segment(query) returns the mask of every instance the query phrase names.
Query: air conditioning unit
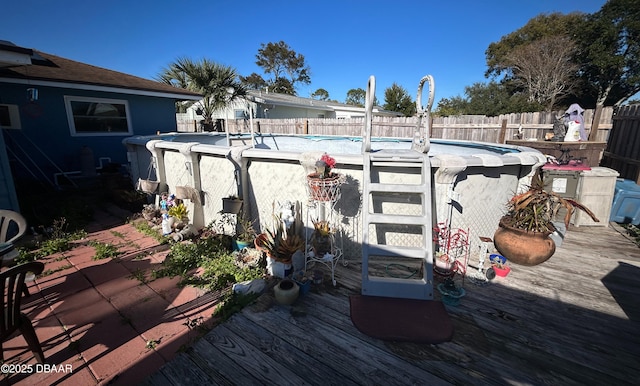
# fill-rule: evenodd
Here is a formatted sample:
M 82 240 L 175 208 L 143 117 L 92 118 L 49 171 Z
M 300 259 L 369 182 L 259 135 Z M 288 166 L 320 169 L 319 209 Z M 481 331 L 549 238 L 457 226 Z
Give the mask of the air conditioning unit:
M 20 118 L 19 109 L 17 105 L 5 104 L 0 104 L 0 129 L 21 129 L 21 123 Z

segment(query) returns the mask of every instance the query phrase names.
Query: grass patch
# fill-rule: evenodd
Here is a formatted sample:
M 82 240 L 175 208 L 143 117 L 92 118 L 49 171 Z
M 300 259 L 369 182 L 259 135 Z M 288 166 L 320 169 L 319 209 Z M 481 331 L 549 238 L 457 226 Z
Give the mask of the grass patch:
M 159 231 L 151 226 L 145 221 L 137 221 L 133 223 L 134 228 L 145 235 L 150 236 L 157 240 L 161 244 L 167 244 L 170 240 L 168 237 L 161 235 Z
M 125 238 L 125 235 L 123 233 L 116 231 L 112 231 L 114 230 L 110 231 L 113 236 L 123 239 Z
M 147 279 L 145 271 L 144 271 L 139 268 L 137 268 L 132 274 L 129 278 L 138 280 L 141 284 L 144 284 L 148 283 L 148 279 Z
M 90 241 L 89 245 L 95 248 L 96 252 L 92 260 L 100 260 L 108 258 L 114 258 L 118 257 L 121 253 L 115 245 L 109 243 L 105 243 L 94 241 Z
M 162 264 L 161 268 L 152 272 L 152 278 L 181 276 L 179 285 L 184 286 L 188 285 L 213 291 L 218 290 L 223 290 L 235 283 L 262 277 L 262 269 L 257 267 L 251 268 L 241 268 L 236 265 L 234 256 L 226 246 L 226 238 L 213 236 L 208 238 L 201 239 L 194 243 L 177 243 L 172 245 L 169 253 Z M 194 271 L 201 267 L 203 272 L 199 275 L 195 275 Z
M 40 277 L 45 277 L 58 272 L 74 267 L 73 266 L 72 264 L 66 264 L 68 265 L 61 266 L 54 270 L 48 269 L 42 272 L 39 276 Z
M 54 221 L 52 225 L 43 236 L 44 240 L 35 242 L 31 244 L 18 248 L 19 255 L 16 259 L 16 263 L 19 264 L 37 260 L 50 255 L 67 251 L 72 249 L 75 245 L 71 242 L 86 237 L 86 232 L 83 230 L 68 232 L 68 224 L 66 218 L 62 217 Z
M 242 294 L 230 292 L 224 298 L 218 306 L 215 311 L 213 315 L 221 318 L 222 321 L 226 321 L 228 319 L 234 314 L 242 310 L 246 306 L 250 304 L 256 300 L 261 294 L 254 293 Z

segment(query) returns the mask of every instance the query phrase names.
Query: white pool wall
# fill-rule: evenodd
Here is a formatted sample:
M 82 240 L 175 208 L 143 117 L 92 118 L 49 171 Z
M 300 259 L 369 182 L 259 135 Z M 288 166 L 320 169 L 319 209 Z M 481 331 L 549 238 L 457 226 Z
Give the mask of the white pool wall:
M 325 151 L 338 161 L 335 171 L 345 174 L 347 181 L 342 187 L 342 197 L 335 205 L 332 212 L 342 226 L 346 257 L 359 258 L 359 247 L 362 237 L 361 220 L 362 168 L 361 141 L 352 138 L 269 135 L 256 138 L 256 147 L 251 146 L 251 137 L 232 138 L 234 146 L 229 147 L 225 134 L 177 133 L 168 135 L 128 138 L 123 142 L 127 148 L 132 180 L 137 181 L 138 177 L 147 178 L 148 166 L 152 157 L 156 158 L 160 191 L 173 192 L 178 185 L 191 186 L 202 192 L 203 203 L 198 204 L 187 201 L 192 222 L 197 226 L 207 225 L 217 218 L 221 209 L 221 198 L 234 194 L 242 194 L 247 209 L 259 228 L 263 229 L 272 225 L 274 203 L 291 202 L 298 203 L 303 220 L 307 223 L 308 201 L 306 178 L 307 172 L 302 161 L 318 158 Z M 460 228 L 470 231 L 471 253 L 477 252 L 479 236 L 492 237 L 508 200 L 516 191 L 520 191 L 529 183 L 532 172 L 546 161 L 544 156 L 536 150 L 512 146 L 462 141 L 433 141 L 430 152 L 433 178 L 434 221 L 448 223 L 454 228 Z M 391 148 L 409 148 L 410 141 L 390 138 L 373 141 L 372 149 Z M 409 182 L 415 175 L 408 168 L 405 174 L 401 171 L 388 178 Z M 201 144 L 210 139 L 214 144 Z

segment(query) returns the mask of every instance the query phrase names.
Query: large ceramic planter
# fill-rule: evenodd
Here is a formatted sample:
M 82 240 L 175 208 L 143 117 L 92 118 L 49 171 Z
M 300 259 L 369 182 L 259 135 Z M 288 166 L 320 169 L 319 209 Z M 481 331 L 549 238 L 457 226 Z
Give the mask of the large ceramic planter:
M 504 217 L 500 220 L 499 227 L 495 233 L 493 238 L 495 246 L 499 253 L 512 263 L 527 266 L 533 266 L 542 263 L 550 258 L 555 252 L 555 244 L 549 236 L 550 233 L 531 232 L 511 227 L 508 223 L 508 218 Z

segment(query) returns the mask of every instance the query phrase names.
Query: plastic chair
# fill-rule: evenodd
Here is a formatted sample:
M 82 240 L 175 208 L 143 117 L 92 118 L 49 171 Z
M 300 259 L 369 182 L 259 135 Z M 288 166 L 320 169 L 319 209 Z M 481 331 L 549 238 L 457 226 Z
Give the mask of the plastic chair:
M 35 261 L 15 266 L 0 273 L 0 290 L 3 294 L 2 301 L 2 311 L 0 314 L 0 349 L 2 352 L 1 358 L 4 363 L 4 352 L 2 345 L 13 333 L 19 330 L 24 337 L 30 349 L 39 363 L 44 363 L 44 355 L 40 343 L 30 320 L 21 310 L 21 305 L 22 295 L 26 286 L 25 280 L 28 273 L 38 274 L 42 273 L 45 264 Z
M 9 210 L 0 210 L 0 268 L 10 267 L 14 265 L 14 259 L 19 256 L 19 252 L 15 248 L 13 243 L 23 237 L 27 230 L 27 221 L 20 213 Z M 28 290 L 25 285 L 24 292 L 25 296 L 29 295 Z
M 13 243 L 22 237 L 27 230 L 27 221 L 20 213 L 9 210 L 0 210 L 0 243 Z

